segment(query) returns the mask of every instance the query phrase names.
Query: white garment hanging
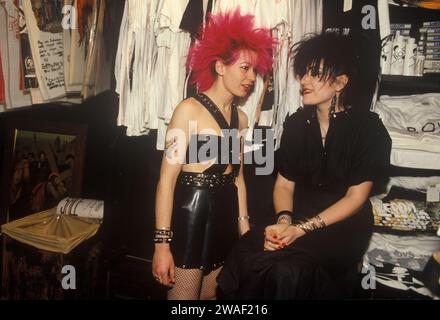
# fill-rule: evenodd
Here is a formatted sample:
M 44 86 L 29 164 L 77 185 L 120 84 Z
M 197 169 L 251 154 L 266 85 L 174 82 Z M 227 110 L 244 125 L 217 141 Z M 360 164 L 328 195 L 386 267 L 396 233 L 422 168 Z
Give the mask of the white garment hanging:
M 291 31 L 288 27 L 290 24 L 290 11 L 291 1 L 276 1 L 275 6 L 272 0 L 266 0 L 259 2 L 257 9 L 257 18 L 262 20 L 261 24 L 266 27 L 273 29 L 272 36 L 279 41 L 278 42 L 274 52 L 273 76 L 274 90 L 274 102 L 272 110 L 260 113 L 259 125 L 272 126 L 274 118 L 279 105 L 280 105 L 280 99 L 285 97 L 286 88 L 287 72 L 288 50 Z M 267 12 L 272 12 L 273 14 L 267 14 Z
M 288 18 L 289 12 L 290 0 L 258 0 L 255 5 L 255 9 L 254 13 L 256 21 L 256 24 L 260 27 L 268 28 L 272 29 L 276 27 L 281 24 L 287 24 L 289 20 Z
M 92 14 L 93 20 L 88 43 L 88 47 L 83 82 L 82 95 L 84 99 L 97 95 L 100 93 L 110 89 L 111 85 L 110 77 L 111 71 L 110 61 L 107 57 L 104 46 L 103 31 L 104 27 L 105 1 L 103 0 L 98 0 L 94 2 Z
M 212 11 L 213 14 L 216 14 L 220 12 L 229 12 L 234 11 L 238 8 L 240 8 L 240 13 L 243 14 L 254 14 L 255 12 L 255 7 L 258 2 L 257 0 L 215 0 L 213 4 Z
M 156 0 L 151 6 L 152 6 L 148 11 L 148 19 L 147 23 L 148 37 L 145 43 L 145 52 L 147 53 L 143 61 L 143 67 L 146 72 L 144 76 L 149 86 L 144 85 L 145 87 L 143 91 L 143 98 L 146 104 L 146 109 L 143 116 L 145 126 L 150 129 L 158 129 L 158 109 L 157 105 L 152 104 L 149 100 L 155 95 L 161 93 L 164 88 L 160 89 L 158 93 L 156 91 L 154 87 L 154 81 L 153 77 L 157 62 L 158 56 L 158 48 L 157 46 L 155 29 L 157 25 L 158 14 L 156 13 L 160 12 L 164 2 Z
M 184 98 L 184 93 L 186 66 L 186 57 L 191 41 L 189 33 L 175 33 L 168 29 L 162 32 L 157 38 L 158 44 L 158 58 L 154 76 L 155 81 L 152 82 L 155 93 L 150 95 L 150 102 L 158 106 L 158 111 L 157 115 L 158 121 L 158 131 L 157 148 L 161 150 L 164 148 L 164 138 L 169 121 L 175 108 Z
M 191 38 L 189 33 L 179 28 L 181 20 L 189 1 L 188 0 L 177 2 L 170 0 L 165 0 L 160 11 L 155 30 L 158 50 L 158 57 L 156 69 L 156 77 L 152 84 L 156 87 L 155 94 L 155 98 L 158 109 L 158 126 L 157 149 L 164 150 L 167 126 L 175 108 L 184 98 L 184 93 L 186 69 L 186 59 L 191 42 Z
M 136 136 L 144 134 L 148 134 L 149 110 L 146 99 L 150 83 L 148 77 L 150 74 L 148 69 L 151 63 L 151 57 L 154 56 L 156 47 L 151 45 L 155 43 L 152 39 L 154 36 L 152 27 L 154 23 L 150 22 L 155 19 L 158 1 L 154 0 L 128 0 L 125 5 L 123 18 L 121 24 L 115 69 L 116 83 L 116 91 L 120 96 L 119 104 L 118 125 L 127 126 L 127 136 Z
M 323 4 L 322 0 L 317 0 L 313 1 L 307 0 L 298 0 L 290 3 L 290 24 L 289 28 L 291 33 L 291 43 L 294 44 L 302 40 L 305 35 L 315 33 L 320 33 L 322 30 L 322 22 Z M 301 104 L 300 85 L 298 81 L 295 78 L 293 71 L 293 60 L 290 54 L 287 63 L 287 77 L 286 90 L 279 99 L 280 103 L 279 106 L 275 106 L 274 119 L 274 124 L 275 136 L 277 143 L 275 148 L 279 148 L 283 128 L 283 124 L 286 117 L 296 111 Z
M 117 58 L 115 67 L 116 85 L 116 92 L 120 94 L 120 101 L 118 123 L 127 127 L 127 135 L 134 136 L 148 134 L 150 129 L 158 129 L 157 149 L 163 149 L 166 130 L 174 109 L 179 102 L 184 98 L 184 90 L 186 67 L 186 58 L 190 44 L 190 34 L 179 29 L 180 22 L 189 0 L 176 2 L 172 0 L 128 0 L 126 3 L 119 38 Z
M 63 31 L 64 49 L 63 53 L 64 55 L 64 60 L 65 82 L 67 92 L 81 92 L 82 88 L 85 69 L 85 40 L 80 45 L 79 40 L 80 36 L 79 33 L 79 29 L 66 29 Z M 78 12 L 77 0 L 65 0 L 65 5 L 72 5 L 76 10 Z
M 162 0 L 163 4 L 161 5 L 161 9 L 159 13 L 158 12 L 159 16 L 157 20 L 158 24 L 157 26 L 161 29 L 164 28 L 169 28 L 172 32 L 179 33 L 183 31 L 180 28 L 180 24 L 184 13 L 189 2 L 189 0 L 181 0 L 177 1 L 173 0 Z
M 390 35 L 391 33 L 390 23 L 389 8 L 388 0 L 378 0 L 377 6 L 378 8 L 378 13 L 380 32 L 380 39 L 384 39 Z
M 258 25 L 263 27 L 272 29 L 272 35 L 277 41 L 277 45 L 274 51 L 273 58 L 274 58 L 273 69 L 274 103 L 273 109 L 269 112 L 262 112 L 260 115 L 259 124 L 263 124 L 267 126 L 273 126 L 274 109 L 280 104 L 279 97 L 284 97 L 287 74 L 288 48 L 289 44 L 290 30 L 288 29 L 289 21 L 289 13 L 290 1 L 282 0 L 274 2 L 273 0 L 265 0 L 263 1 L 259 1 L 256 10 L 256 20 L 259 21 Z
M 120 95 L 120 110 L 117 124 L 127 126 L 127 135 L 147 134 L 149 129 L 158 129 L 157 148 L 163 149 L 166 127 L 176 105 L 185 97 L 185 63 L 189 42 L 189 35 L 179 31 L 178 27 L 188 1 L 177 2 L 169 0 L 127 0 L 119 40 L 117 59 L 115 68 L 116 90 Z M 322 0 L 303 0 L 299 1 L 277 0 L 213 0 L 212 14 L 220 12 L 233 11 L 239 8 L 242 14 L 249 13 L 255 15 L 256 27 L 268 27 L 274 29 L 274 34 L 282 40 L 275 53 L 274 80 L 275 99 L 273 112 L 267 113 L 273 115 L 273 119 L 263 119 L 267 123 L 271 123 L 275 130 L 277 141 L 281 136 L 283 123 L 287 114 L 292 113 L 300 104 L 299 85 L 293 76 L 292 63 L 289 55 L 291 43 L 301 39 L 305 32 L 320 32 L 322 28 Z M 247 114 L 251 130 L 255 122 L 256 108 L 263 92 L 264 82 L 258 75 L 253 92 L 240 107 Z M 133 63 L 132 87 L 130 90 L 130 68 Z M 248 131 L 247 141 L 251 139 L 252 130 Z M 136 86 L 140 83 L 141 87 Z

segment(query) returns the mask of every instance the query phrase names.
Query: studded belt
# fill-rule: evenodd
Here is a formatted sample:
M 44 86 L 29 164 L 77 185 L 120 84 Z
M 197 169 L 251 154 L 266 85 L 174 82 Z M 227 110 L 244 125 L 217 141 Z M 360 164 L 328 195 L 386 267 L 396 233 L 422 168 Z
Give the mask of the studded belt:
M 180 184 L 188 186 L 204 187 L 211 188 L 216 188 L 221 187 L 227 185 L 234 184 L 236 176 L 236 173 L 234 172 L 227 174 L 209 174 L 199 173 L 181 172 L 179 179 Z

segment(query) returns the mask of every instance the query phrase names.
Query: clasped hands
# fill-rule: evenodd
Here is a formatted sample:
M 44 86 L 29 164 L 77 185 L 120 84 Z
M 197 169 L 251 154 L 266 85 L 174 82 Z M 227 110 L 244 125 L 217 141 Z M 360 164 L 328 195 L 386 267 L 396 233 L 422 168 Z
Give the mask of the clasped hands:
M 303 230 L 294 225 L 291 224 L 281 223 L 278 224 L 270 225 L 265 228 L 265 233 L 264 250 L 271 251 L 282 249 L 286 247 L 292 243 L 306 233 Z

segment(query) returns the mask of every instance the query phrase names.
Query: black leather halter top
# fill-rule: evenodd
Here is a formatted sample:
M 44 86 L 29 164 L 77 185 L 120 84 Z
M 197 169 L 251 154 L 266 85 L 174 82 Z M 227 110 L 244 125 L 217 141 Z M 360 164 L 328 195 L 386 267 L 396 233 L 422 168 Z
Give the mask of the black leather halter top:
M 199 154 L 200 149 L 209 143 L 214 139 L 217 139 L 216 143 L 217 149 L 217 155 L 206 154 L 208 160 L 216 158 L 216 162 L 212 165 L 203 171 L 203 174 L 223 174 L 226 170 L 229 164 L 232 164 L 234 173 L 236 174 L 240 166 L 239 160 L 240 154 L 240 142 L 238 134 L 239 125 L 238 112 L 236 105 L 232 103 L 231 114 L 231 119 L 230 126 L 218 108 L 210 98 L 204 94 L 200 93 L 193 97 L 202 104 L 210 113 L 217 123 L 224 134 L 229 133 L 223 137 L 222 136 L 207 134 L 192 134 L 190 140 L 190 144 L 187 150 L 186 158 L 188 163 L 200 163 Z M 228 142 L 228 149 L 223 155 L 221 152 L 221 145 Z M 190 157 L 189 153 L 195 150 L 197 150 L 197 155 L 193 155 Z M 233 148 L 235 142 L 236 147 L 238 141 L 238 150 Z M 232 141 L 237 138 L 239 140 Z

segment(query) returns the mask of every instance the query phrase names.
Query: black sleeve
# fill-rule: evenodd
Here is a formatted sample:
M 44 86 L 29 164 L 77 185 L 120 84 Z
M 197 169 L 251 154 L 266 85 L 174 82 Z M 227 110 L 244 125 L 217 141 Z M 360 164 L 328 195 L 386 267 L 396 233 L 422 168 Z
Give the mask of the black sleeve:
M 298 168 L 297 164 L 299 155 L 297 151 L 297 147 L 295 144 L 295 122 L 292 115 L 284 122 L 283 129 L 283 133 L 281 139 L 280 147 L 276 154 L 276 166 L 279 173 L 285 178 L 291 181 L 295 182 L 298 177 Z
M 353 162 L 351 168 L 349 186 L 357 185 L 363 182 L 368 181 L 376 182 L 387 177 L 390 163 L 391 143 L 390 137 L 382 122 L 376 114 L 370 113 L 366 118 L 365 125 L 360 135 L 356 152 L 353 156 Z

